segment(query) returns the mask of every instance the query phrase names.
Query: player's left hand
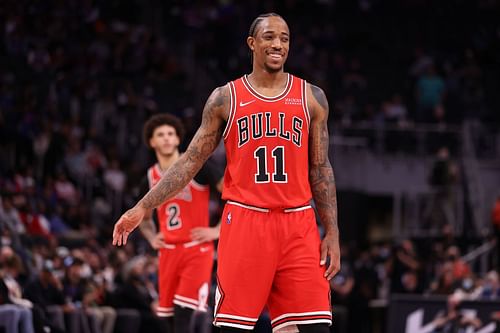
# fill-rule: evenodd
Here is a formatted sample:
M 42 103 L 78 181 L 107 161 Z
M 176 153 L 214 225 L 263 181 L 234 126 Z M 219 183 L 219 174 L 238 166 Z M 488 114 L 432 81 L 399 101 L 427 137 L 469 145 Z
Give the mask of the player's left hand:
M 327 232 L 321 243 L 321 254 L 320 265 L 322 266 L 327 263 L 327 258 L 329 258 L 329 262 L 328 266 L 324 275 L 327 280 L 331 280 L 338 272 L 340 269 L 340 250 L 338 238 L 338 235 L 336 235 L 332 232 L 329 233 Z
M 194 240 L 202 242 L 207 242 L 212 241 L 219 238 L 219 228 L 215 227 L 196 227 L 191 230 L 191 238 Z

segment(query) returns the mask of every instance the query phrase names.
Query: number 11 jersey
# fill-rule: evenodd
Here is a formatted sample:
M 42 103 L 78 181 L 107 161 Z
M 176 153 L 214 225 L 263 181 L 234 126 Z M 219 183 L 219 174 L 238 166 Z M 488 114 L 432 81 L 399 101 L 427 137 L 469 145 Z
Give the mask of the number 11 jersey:
M 309 204 L 312 196 L 309 182 L 308 147 L 310 115 L 307 108 L 306 81 L 287 73 L 288 77 L 286 87 L 281 93 L 273 97 L 263 96 L 252 87 L 246 75 L 228 83 L 230 91 L 230 111 L 226 127 L 223 134 L 226 152 L 227 162 L 224 178 L 223 199 L 263 208 L 290 208 Z

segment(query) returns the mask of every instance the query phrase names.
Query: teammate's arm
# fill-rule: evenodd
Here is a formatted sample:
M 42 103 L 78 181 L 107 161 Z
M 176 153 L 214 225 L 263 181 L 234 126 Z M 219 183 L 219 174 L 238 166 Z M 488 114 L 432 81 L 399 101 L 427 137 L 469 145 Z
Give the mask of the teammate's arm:
M 220 227 L 221 221 L 219 220 L 218 224 L 212 227 L 197 227 L 192 229 L 191 232 L 191 238 L 194 240 L 202 242 L 207 242 L 215 240 L 219 238 L 220 232 Z
M 321 244 L 321 255 L 320 264 L 325 265 L 328 256 L 331 259 L 324 276 L 329 280 L 340 270 L 340 259 L 339 234 L 337 220 L 337 205 L 335 180 L 333 170 L 328 156 L 329 138 L 327 125 L 329 109 L 328 102 L 324 93 L 320 88 L 313 85 L 309 85 L 307 90 L 308 98 L 308 106 L 311 116 L 309 144 L 309 178 L 316 208 L 325 231 L 325 235 Z
M 198 241 L 202 242 L 206 242 L 215 240 L 219 238 L 220 233 L 220 229 L 221 219 L 216 225 L 211 227 L 196 227 L 191 230 L 191 238 Z M 215 187 L 219 193 L 222 193 L 223 183 L 223 177 L 216 183 Z
M 145 215 L 143 219 L 142 223 L 140 223 L 139 228 L 141 232 L 146 239 L 150 244 L 153 249 L 157 250 L 161 248 L 165 248 L 166 246 L 163 233 L 157 231 L 155 224 L 152 218 L 152 210 L 148 210 Z
M 222 136 L 223 126 L 228 114 L 230 96 L 228 85 L 218 88 L 214 90 L 208 99 L 203 110 L 202 122 L 186 151 L 165 173 L 160 181 L 153 187 L 149 191 L 135 206 L 124 213 L 116 223 L 113 232 L 113 244 L 118 246 L 126 244 L 129 235 L 139 224 L 142 220 L 147 210 L 155 208 L 166 200 L 172 197 L 187 185 L 187 184 L 199 170 L 217 146 Z

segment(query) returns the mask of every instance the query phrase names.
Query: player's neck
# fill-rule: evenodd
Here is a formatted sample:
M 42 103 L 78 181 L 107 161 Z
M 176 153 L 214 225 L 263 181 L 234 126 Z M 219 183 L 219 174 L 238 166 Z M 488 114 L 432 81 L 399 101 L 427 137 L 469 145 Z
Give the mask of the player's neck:
M 175 161 L 177 161 L 180 156 L 180 153 L 177 149 L 173 154 L 169 155 L 162 155 L 157 153 L 156 155 L 158 163 L 159 166 L 162 172 L 167 170 Z
M 253 68 L 253 72 L 248 75 L 248 78 L 253 87 L 259 88 L 277 88 L 286 85 L 287 80 L 288 76 L 283 70 L 276 72 L 269 72 L 264 69 L 260 68 Z

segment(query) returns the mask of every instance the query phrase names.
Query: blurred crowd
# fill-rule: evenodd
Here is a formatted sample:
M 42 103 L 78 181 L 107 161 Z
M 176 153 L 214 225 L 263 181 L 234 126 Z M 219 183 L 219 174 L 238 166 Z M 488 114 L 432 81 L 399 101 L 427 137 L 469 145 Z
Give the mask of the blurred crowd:
M 49 0 L 45 1 L 5 0 L 0 3 L 0 222 L 1 241 L 0 264 L 2 279 L 0 314 L 10 320 L 8 332 L 69 332 L 96 333 L 153 331 L 163 324 L 152 312 L 156 299 L 156 258 L 138 234 L 130 246 L 120 249 L 110 247 L 110 235 L 115 218 L 134 201 L 141 178 L 152 160 L 141 141 L 141 128 L 145 119 L 156 112 L 168 112 L 183 118 L 189 138 L 197 127 L 203 102 L 213 88 L 251 70 L 245 39 L 252 19 L 261 12 L 274 11 L 282 14 L 290 24 L 292 43 L 287 70 L 324 88 L 332 106 L 331 128 L 343 132 L 338 126 L 395 126 L 405 130 L 422 124 L 455 125 L 471 119 L 485 123 L 498 123 L 499 95 L 493 93 L 499 84 L 500 5 L 495 0 L 432 2 L 433 10 L 427 10 L 428 0 L 383 1 L 377 0 L 347 1 L 336 0 L 255 2 L 215 1 L 154 1 Z M 391 292 L 451 294 L 484 299 L 500 298 L 498 271 L 477 277 L 471 267 L 460 259 L 464 246 L 457 246 L 454 236 L 444 226 L 441 240 L 416 248 L 412 240 L 361 247 L 344 243 L 342 272 L 332 281 L 335 303 L 348 305 L 354 315 L 368 310 L 368 300 L 388 297 Z M 222 203 L 214 198 L 211 207 L 215 219 Z M 367 327 L 356 327 L 349 331 L 368 332 Z M 367 325 L 351 319 L 350 325 Z

